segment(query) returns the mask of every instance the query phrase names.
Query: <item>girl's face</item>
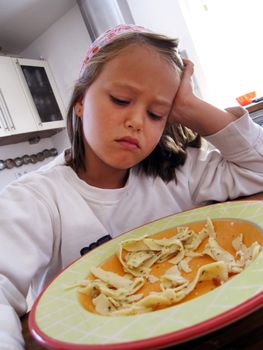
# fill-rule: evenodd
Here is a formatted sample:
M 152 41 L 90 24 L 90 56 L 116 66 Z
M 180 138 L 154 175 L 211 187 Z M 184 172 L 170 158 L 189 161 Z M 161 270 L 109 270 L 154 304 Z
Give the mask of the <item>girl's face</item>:
M 150 154 L 158 143 L 162 134 L 176 93 L 180 83 L 179 73 L 155 50 L 144 46 L 133 45 L 125 49 L 121 53 L 106 64 L 96 79 L 86 91 L 83 101 L 76 104 L 75 108 L 77 115 L 82 117 L 86 159 L 88 172 L 93 171 L 98 173 L 102 172 L 106 175 L 105 171 L 118 170 L 126 171 L 141 161 Z

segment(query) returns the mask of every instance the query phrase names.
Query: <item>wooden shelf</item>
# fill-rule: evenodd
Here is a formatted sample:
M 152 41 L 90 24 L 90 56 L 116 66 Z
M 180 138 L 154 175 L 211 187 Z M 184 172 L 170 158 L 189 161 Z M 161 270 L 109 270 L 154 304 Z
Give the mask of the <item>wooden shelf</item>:
M 22 142 L 28 142 L 33 139 L 39 137 L 40 139 L 50 137 L 58 133 L 64 129 L 65 128 L 58 128 L 56 129 L 51 129 L 40 131 L 33 132 L 29 133 L 24 133 L 6 136 L 0 137 L 0 146 L 8 145 L 10 144 L 14 144 Z
M 258 110 L 262 110 L 263 108 L 263 101 L 260 101 L 260 102 L 248 105 L 249 106 L 245 106 L 245 107 L 248 111 L 249 113 L 254 112 Z

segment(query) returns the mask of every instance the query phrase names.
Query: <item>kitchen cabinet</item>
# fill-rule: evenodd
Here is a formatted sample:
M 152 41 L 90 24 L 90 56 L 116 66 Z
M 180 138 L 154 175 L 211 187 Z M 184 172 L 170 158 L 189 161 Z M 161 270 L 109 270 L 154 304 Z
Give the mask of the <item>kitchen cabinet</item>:
M 65 108 L 47 62 L 43 60 L 37 60 L 0 56 L 0 137 L 29 134 L 38 132 L 41 137 L 41 131 L 56 130 L 66 127 L 65 116 Z
M 18 77 L 16 69 L 14 63 L 12 59 L 8 57 L 0 57 L 0 136 L 4 136 L 13 135 L 19 133 L 24 133 L 33 131 L 37 129 L 37 125 L 35 120 L 32 115 L 29 107 L 23 87 Z

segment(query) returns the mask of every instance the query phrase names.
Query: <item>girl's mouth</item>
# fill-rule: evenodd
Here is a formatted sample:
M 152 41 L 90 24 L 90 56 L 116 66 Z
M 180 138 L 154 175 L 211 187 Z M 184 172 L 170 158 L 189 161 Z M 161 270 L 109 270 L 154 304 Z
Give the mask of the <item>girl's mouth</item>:
M 127 149 L 131 149 L 131 150 L 135 149 L 139 149 L 140 148 L 139 141 L 135 138 L 133 138 L 128 136 L 120 139 L 116 140 L 123 148 Z

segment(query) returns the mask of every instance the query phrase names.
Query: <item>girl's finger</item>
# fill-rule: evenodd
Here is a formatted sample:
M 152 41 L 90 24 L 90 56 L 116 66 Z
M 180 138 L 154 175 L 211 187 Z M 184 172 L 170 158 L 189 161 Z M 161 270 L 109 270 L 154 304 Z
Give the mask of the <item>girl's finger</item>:
M 186 75 L 191 76 L 192 76 L 192 75 L 194 71 L 194 66 L 193 62 L 188 59 L 183 59 L 184 67 L 184 76 Z

